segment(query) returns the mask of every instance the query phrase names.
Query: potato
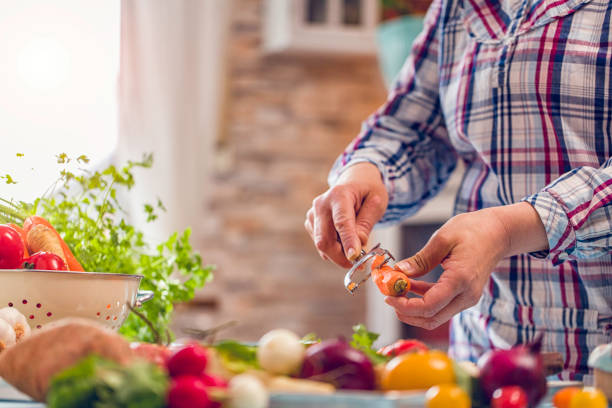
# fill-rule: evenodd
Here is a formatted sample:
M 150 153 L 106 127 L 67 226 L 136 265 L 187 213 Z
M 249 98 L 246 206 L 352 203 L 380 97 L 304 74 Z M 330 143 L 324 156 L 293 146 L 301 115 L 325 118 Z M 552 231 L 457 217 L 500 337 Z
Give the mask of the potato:
M 27 395 L 38 401 L 44 401 L 47 393 L 51 378 L 68 367 L 73 366 L 83 358 L 91 354 L 95 354 L 122 364 L 128 363 L 132 358 L 132 352 L 128 342 L 119 335 L 104 328 L 91 321 L 76 319 L 65 319 L 56 322 L 8 349 L 0 353 L 0 377 Z

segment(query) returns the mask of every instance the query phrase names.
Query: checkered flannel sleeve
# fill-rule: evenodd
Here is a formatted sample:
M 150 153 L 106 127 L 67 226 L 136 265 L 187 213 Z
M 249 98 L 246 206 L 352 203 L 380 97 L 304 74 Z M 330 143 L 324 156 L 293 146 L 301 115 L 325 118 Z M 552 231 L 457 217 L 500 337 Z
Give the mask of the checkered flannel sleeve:
M 430 198 L 440 190 L 456 166 L 457 156 L 450 143 L 441 112 L 438 89 L 438 30 L 440 22 L 441 0 L 436 0 L 431 6 L 425 19 L 424 29 L 415 41 L 410 55 L 397 78 L 387 101 L 381 108 L 364 122 L 361 132 L 336 161 L 329 175 L 329 184 L 334 185 L 341 173 L 348 167 L 357 163 L 368 162 L 375 164 L 381 173 L 389 194 L 389 203 L 387 211 L 380 223 L 396 222 L 413 214 Z

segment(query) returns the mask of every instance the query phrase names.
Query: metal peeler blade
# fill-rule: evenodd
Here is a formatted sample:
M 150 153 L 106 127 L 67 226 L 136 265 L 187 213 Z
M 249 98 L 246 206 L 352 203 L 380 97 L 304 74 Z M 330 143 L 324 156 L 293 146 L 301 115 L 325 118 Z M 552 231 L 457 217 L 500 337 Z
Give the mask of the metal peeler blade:
M 386 255 L 387 257 L 384 263 L 388 262 L 391 259 L 396 260 L 389 251 L 380 247 L 380 243 L 378 243 L 367 252 L 362 249 L 361 253 L 354 262 L 353 265 L 346 274 L 344 278 L 344 285 L 349 293 L 354 294 L 358 287 L 370 277 L 370 271 L 366 269 L 366 263 L 370 260 L 379 255 Z M 360 276 L 358 272 L 362 272 Z

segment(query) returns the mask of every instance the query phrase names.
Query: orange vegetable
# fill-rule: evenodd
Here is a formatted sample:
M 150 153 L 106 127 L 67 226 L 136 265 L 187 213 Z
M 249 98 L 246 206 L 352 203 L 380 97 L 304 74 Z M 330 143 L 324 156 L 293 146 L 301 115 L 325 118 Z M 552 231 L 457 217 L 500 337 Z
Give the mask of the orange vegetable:
M 406 293 L 410 287 L 410 282 L 406 275 L 398 270 L 394 269 L 386 265 L 379 268 L 374 268 L 371 275 L 373 280 L 376 284 L 383 295 L 390 296 L 400 296 Z
M 378 255 L 373 259 L 371 267 L 372 271 L 375 269 L 379 269 L 383 264 L 386 258 L 386 256 L 384 255 Z
M 31 216 L 24 221 L 23 230 L 27 237 L 31 230 L 38 225 L 44 226 L 50 229 L 51 233 L 56 236 L 61 249 L 62 254 L 56 254 L 64 258 L 70 271 L 84 271 L 83 267 L 79 263 L 68 246 L 64 241 L 59 234 L 47 220 L 39 216 Z
M 572 399 L 577 393 L 581 391 L 581 388 L 573 386 L 574 387 L 567 387 L 560 390 L 555 393 L 552 400 L 553 406 L 556 408 L 570 408 L 570 404 Z
M 24 251 L 24 255 L 23 257 L 24 259 L 30 256 L 29 255 L 27 248 L 26 241 L 26 235 L 23 229 L 22 228 L 15 224 L 8 224 L 8 225 L 19 233 L 22 239 L 23 243 Z

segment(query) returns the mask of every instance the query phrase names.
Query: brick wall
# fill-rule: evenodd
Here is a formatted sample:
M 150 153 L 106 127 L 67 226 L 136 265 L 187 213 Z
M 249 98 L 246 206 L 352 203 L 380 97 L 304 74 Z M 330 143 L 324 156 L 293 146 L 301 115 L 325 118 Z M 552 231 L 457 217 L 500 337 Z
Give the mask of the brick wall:
M 350 333 L 352 324 L 363 321 L 365 316 L 365 301 L 363 293 L 351 297 L 342 287 L 343 270 L 320 259 L 303 227 L 304 216 L 313 198 L 325 190 L 327 173 L 334 159 L 359 130 L 361 121 L 385 99 L 385 92 L 375 57 L 302 54 L 265 55 L 261 49 L 262 2 L 258 0 L 236 0 L 230 36 L 227 113 L 221 147 L 225 155 L 211 185 L 207 186 L 211 199 L 203 214 L 205 226 L 199 242 L 206 261 L 217 265 L 215 280 L 202 291 L 192 307 L 178 309 L 175 326 L 207 327 L 236 319 L 241 324 L 224 332 L 222 336 L 254 341 L 270 328 L 285 327 L 302 334 L 314 331 L 324 337 Z

